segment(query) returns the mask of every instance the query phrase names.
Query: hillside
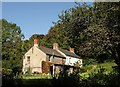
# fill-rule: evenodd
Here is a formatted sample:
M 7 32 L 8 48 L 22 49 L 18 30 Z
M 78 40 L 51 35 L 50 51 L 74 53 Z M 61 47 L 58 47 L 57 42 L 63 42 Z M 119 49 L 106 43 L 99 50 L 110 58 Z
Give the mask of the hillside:
M 81 69 L 85 71 L 81 73 L 80 76 L 84 78 L 88 78 L 92 73 L 97 73 L 101 70 L 103 70 L 103 72 L 106 76 L 107 75 L 112 72 L 113 72 L 114 67 L 118 65 L 112 61 L 110 62 L 100 63 L 92 65 L 94 64 L 92 64 L 81 67 L 83 68 Z

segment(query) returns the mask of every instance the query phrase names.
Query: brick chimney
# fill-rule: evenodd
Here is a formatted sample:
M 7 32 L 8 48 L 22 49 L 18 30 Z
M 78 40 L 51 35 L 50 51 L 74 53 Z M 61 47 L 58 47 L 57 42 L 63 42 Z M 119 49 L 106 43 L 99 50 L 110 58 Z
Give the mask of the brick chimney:
M 37 46 L 38 48 L 38 40 L 36 39 L 34 39 L 34 46 Z
M 70 48 L 70 52 L 74 53 L 74 48 Z
M 53 49 L 58 50 L 58 43 L 54 43 L 53 45 Z

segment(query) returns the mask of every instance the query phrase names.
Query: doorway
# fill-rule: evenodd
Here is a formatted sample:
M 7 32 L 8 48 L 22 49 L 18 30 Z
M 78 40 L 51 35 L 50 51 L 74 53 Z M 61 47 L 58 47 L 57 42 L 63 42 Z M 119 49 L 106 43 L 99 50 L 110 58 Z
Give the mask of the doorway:
M 50 66 L 50 74 L 53 75 L 53 66 Z

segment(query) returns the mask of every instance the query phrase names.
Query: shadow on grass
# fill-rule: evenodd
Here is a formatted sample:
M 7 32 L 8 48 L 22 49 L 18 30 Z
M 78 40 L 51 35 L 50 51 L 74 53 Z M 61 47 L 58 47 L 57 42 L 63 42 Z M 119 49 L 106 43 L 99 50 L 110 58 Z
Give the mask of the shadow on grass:
M 61 74 L 57 77 L 59 78 L 54 77 L 50 79 L 21 79 L 23 78 L 19 79 L 7 78 L 3 78 L 2 83 L 2 87 L 120 87 L 119 82 L 120 84 L 120 75 L 115 72 L 110 73 L 109 75 L 106 75 L 102 72 L 104 72 L 104 68 L 101 68 L 98 73 L 93 73 L 88 77 L 90 78 L 84 79 L 81 78 L 79 73 L 78 73 L 79 71 L 72 74 L 68 74 L 68 72 L 64 72 L 60 73 Z
M 53 87 L 53 80 L 51 79 L 3 79 L 2 82 L 2 87 Z
M 57 78 L 49 79 L 3 79 L 2 82 L 2 87 L 65 87 L 63 86 L 70 87 L 78 87 L 77 84 L 77 82 L 73 79 L 69 78 L 71 77 L 67 77 L 65 78 L 61 78 L 55 79 Z
M 11 87 L 11 86 L 14 87 L 62 87 L 66 86 L 67 87 L 79 87 L 80 80 L 79 76 L 80 78 L 80 75 L 75 73 L 73 74 L 69 74 L 69 76 L 67 72 L 62 72 L 58 77 L 54 77 L 50 79 L 25 79 L 21 78 L 19 79 L 7 78 L 3 78 L 2 83 L 3 81 L 2 87 L 6 87 L 10 86 Z
M 10 80 L 6 79 L 8 80 L 3 79 L 2 83 L 2 87 L 65 87 L 63 86 L 70 87 L 78 87 L 76 82 L 75 81 L 68 78 L 64 79 L 8 79 Z

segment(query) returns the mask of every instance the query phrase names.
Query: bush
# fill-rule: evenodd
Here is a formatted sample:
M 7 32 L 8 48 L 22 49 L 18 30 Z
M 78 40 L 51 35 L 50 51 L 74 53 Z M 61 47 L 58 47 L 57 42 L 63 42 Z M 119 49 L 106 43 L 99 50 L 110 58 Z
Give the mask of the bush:
M 80 73 L 88 72 L 87 71 L 87 69 L 85 67 L 81 67 L 80 69 Z
M 119 85 L 120 81 L 119 74 L 116 72 L 112 72 L 108 74 L 104 74 L 105 71 L 106 73 L 106 69 L 102 67 L 101 67 L 96 71 L 99 73 L 93 72 L 90 74 L 89 73 L 89 78 L 85 79 L 82 79 L 81 84 L 83 87 L 120 87 Z
M 12 72 L 12 69 L 8 69 L 2 68 L 2 78 L 5 79 L 12 79 L 14 76 Z
M 97 64 L 97 63 L 96 59 L 88 58 L 87 58 L 83 60 L 83 66 L 89 65 L 92 64 Z

